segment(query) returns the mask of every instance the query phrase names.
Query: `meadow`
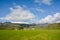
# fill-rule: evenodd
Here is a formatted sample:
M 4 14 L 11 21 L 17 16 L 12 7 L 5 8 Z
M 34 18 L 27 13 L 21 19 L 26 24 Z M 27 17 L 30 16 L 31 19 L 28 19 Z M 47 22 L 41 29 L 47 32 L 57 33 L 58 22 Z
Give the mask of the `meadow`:
M 60 40 L 60 30 L 0 30 L 0 40 Z

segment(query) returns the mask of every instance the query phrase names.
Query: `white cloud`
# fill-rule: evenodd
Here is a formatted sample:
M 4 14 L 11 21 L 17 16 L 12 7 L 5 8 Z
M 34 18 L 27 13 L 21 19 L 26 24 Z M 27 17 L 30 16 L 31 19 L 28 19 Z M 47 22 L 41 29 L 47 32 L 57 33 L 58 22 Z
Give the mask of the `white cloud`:
M 4 17 L 0 18 L 2 20 L 9 20 L 18 21 L 22 21 L 29 20 L 35 18 L 35 15 L 34 14 L 29 11 L 31 10 L 27 10 L 22 7 L 18 5 L 16 6 L 14 7 L 16 8 L 12 8 L 12 6 L 10 9 L 11 11 L 12 12 Z
M 40 8 L 36 8 L 36 11 L 44 13 L 42 12 L 44 12 L 46 11 Z
M 51 1 L 53 0 L 42 0 L 42 3 L 49 5 L 51 5 Z
M 19 23 L 26 24 L 30 24 L 27 22 L 13 22 L 12 20 L 12 23 Z
M 39 7 L 35 7 L 37 8 L 31 8 L 32 10 L 36 10 L 37 12 L 41 12 L 42 13 L 47 12 L 45 10 Z
M 42 3 L 47 5 L 51 5 L 52 4 L 51 1 L 53 0 L 35 0 L 35 3 L 37 3 L 41 4 Z
M 59 23 L 60 21 L 60 13 L 58 13 L 54 14 L 53 16 L 51 15 L 49 15 L 39 21 L 39 23 Z

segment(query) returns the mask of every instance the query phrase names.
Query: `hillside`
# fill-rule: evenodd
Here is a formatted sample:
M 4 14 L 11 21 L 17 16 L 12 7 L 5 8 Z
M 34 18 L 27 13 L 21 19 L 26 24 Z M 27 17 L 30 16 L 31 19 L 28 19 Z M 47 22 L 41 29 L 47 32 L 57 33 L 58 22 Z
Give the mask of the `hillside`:
M 46 27 L 49 29 L 60 29 L 60 23 L 53 23 L 55 24 L 50 24 Z
M 26 28 L 30 29 L 29 28 L 41 29 L 39 28 L 45 29 L 43 28 L 52 29 L 60 29 L 60 23 L 56 23 L 50 24 L 47 23 L 43 24 L 30 24 L 20 23 L 16 23 L 7 22 L 3 23 L 0 23 L 0 31 L 2 29 L 3 30 L 8 29 L 9 30 L 13 30 L 17 29 L 18 30 Z

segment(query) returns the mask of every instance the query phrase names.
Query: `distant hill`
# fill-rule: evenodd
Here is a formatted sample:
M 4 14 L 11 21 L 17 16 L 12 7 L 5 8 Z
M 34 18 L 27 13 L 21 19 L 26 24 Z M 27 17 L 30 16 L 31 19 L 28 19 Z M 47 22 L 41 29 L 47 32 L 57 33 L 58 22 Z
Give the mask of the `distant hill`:
M 60 23 L 53 23 L 55 24 L 50 24 L 46 27 L 49 29 L 60 29 Z
M 19 23 L 15 23 L 7 22 L 3 22 L 5 23 L 0 23 L 0 29 L 9 29 L 13 30 L 18 29 L 18 30 L 26 28 L 33 28 L 37 29 L 41 28 L 54 29 L 60 29 L 60 23 L 56 23 L 50 24 L 46 23 L 40 24 L 31 24 Z

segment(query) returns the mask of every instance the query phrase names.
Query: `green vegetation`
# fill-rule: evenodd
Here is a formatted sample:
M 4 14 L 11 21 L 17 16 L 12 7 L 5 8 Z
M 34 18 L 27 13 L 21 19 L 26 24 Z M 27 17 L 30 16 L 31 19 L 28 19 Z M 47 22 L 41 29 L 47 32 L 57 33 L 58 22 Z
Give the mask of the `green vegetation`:
M 60 29 L 60 23 L 53 23 L 55 24 L 50 24 L 46 27 L 49 29 Z
M 40 23 L 39 25 L 33 24 L 19 24 L 7 22 L 5 23 L 0 23 L 0 40 L 60 40 L 60 23 L 49 24 L 45 26 L 40 26 Z
M 0 40 L 60 40 L 60 30 L 0 30 Z

